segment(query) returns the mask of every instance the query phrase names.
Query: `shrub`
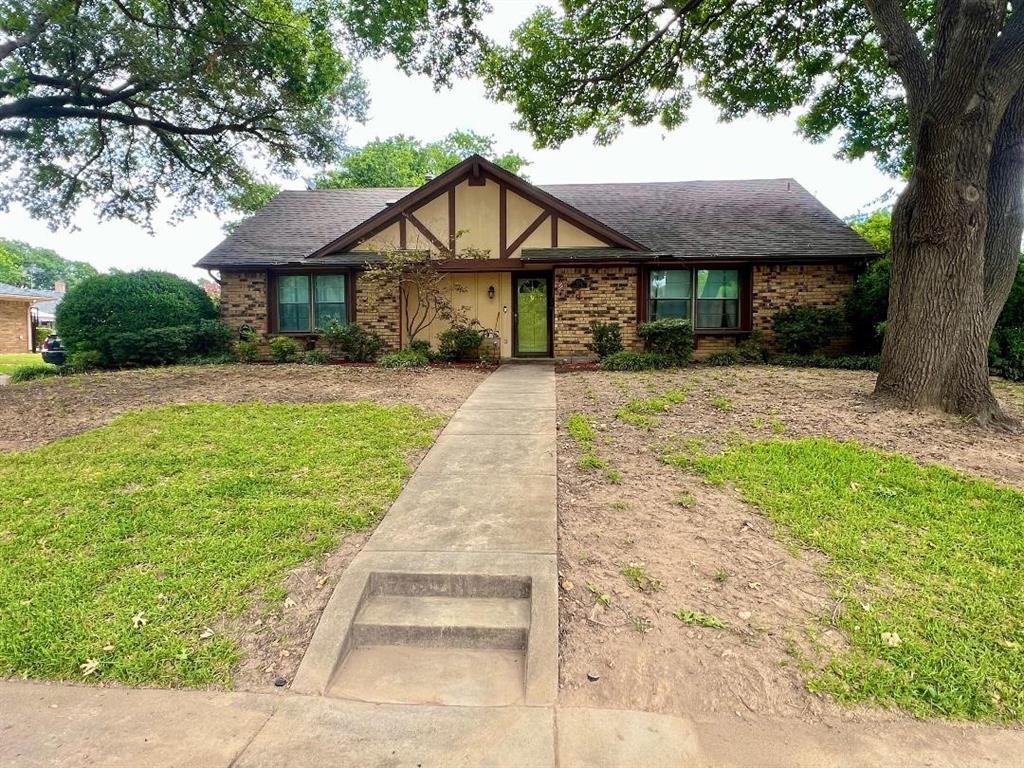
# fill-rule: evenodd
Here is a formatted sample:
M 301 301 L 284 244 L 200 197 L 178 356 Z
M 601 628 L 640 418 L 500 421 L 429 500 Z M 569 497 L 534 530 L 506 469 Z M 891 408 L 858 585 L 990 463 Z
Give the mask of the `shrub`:
M 330 359 L 329 355 L 325 351 L 315 349 L 306 351 L 302 358 L 302 363 L 309 365 L 324 365 L 328 363 Z
M 647 351 L 669 358 L 674 364 L 683 364 L 689 361 L 692 355 L 694 347 L 694 340 L 692 324 L 687 320 L 672 318 L 659 320 L 643 323 L 638 326 L 638 335 L 643 342 Z
M 996 329 L 993 335 L 990 353 L 990 365 L 992 373 L 1014 381 L 1024 381 L 1024 327 Z
M 231 351 L 226 353 L 207 355 L 197 355 L 185 357 L 177 362 L 182 365 L 196 366 L 215 365 L 231 364 L 235 362 L 237 358 Z
M 186 357 L 193 347 L 196 330 L 196 326 L 185 325 L 181 326 L 156 328 L 113 334 L 108 337 L 106 360 L 107 366 L 120 367 L 136 367 L 166 365 L 178 362 Z
M 728 366 L 737 365 L 742 362 L 739 351 L 735 349 L 730 349 L 714 353 L 705 358 L 704 362 L 713 366 Z
M 216 309 L 204 291 L 196 285 L 169 273 L 143 270 L 135 272 L 96 275 L 85 279 L 70 289 L 57 307 L 57 326 L 65 346 L 70 353 L 90 349 L 100 353 L 103 367 L 115 365 L 111 352 L 112 338 L 126 334 L 141 334 L 152 329 L 197 327 L 202 320 L 216 320 Z M 122 339 L 119 346 L 124 351 L 126 340 Z
M 384 346 L 383 340 L 377 335 L 367 331 L 356 323 L 343 324 L 332 318 L 320 333 L 320 337 L 327 345 L 331 356 L 343 360 L 357 362 L 371 362 L 378 357 Z
M 603 370 L 626 371 L 633 371 L 657 369 L 671 367 L 679 362 L 665 355 L 652 352 L 645 352 L 641 353 L 626 351 L 622 351 L 608 356 L 601 361 L 600 366 Z
M 847 355 L 843 356 L 813 355 L 797 355 L 789 354 L 776 356 L 769 360 L 772 364 L 789 367 L 802 367 L 853 370 L 865 370 L 878 371 L 880 364 L 880 356 L 861 356 Z
M 218 320 L 210 319 L 204 319 L 199 322 L 194 335 L 192 347 L 190 351 L 194 356 L 206 358 L 207 357 L 223 356 L 230 351 L 234 333 L 230 327 Z
M 776 313 L 772 321 L 778 347 L 783 353 L 807 355 L 817 352 L 828 345 L 843 329 L 843 319 L 839 310 L 834 308 L 821 308 L 809 306 L 798 306 Z
M 881 331 L 887 318 L 889 289 L 891 273 L 891 259 L 887 257 L 873 261 L 857 279 L 852 289 L 845 299 L 844 312 L 854 347 L 859 351 L 873 353 L 880 351 L 883 338 Z
M 297 341 L 291 338 L 282 336 L 272 338 L 269 342 L 270 354 L 274 362 L 279 363 L 290 363 L 297 362 L 300 358 L 302 352 L 300 346 Z
M 98 351 L 85 349 L 69 354 L 63 368 L 65 373 L 70 373 L 74 374 L 83 373 L 102 367 L 102 356 Z
M 414 339 L 409 342 L 408 349 L 411 351 L 416 352 L 430 358 L 433 354 L 430 341 L 422 339 Z
M 738 344 L 736 350 L 742 363 L 766 363 L 769 357 L 769 350 L 764 340 L 764 335 L 759 331 L 755 331 L 749 337 Z
M 247 363 L 253 363 L 257 361 L 260 355 L 259 344 L 257 340 L 240 340 L 235 343 L 233 349 L 235 358 L 240 362 Z
M 442 359 L 462 361 L 477 359 L 479 348 L 484 338 L 483 332 L 474 328 L 464 325 L 455 325 L 439 334 L 439 354 Z
M 9 383 L 16 384 L 42 378 L 59 375 L 60 371 L 56 366 L 47 364 L 31 364 L 16 367 L 10 374 Z
M 586 346 L 598 355 L 599 359 L 603 359 L 624 349 L 621 336 L 621 327 L 616 323 L 606 323 L 594 321 L 591 325 L 592 342 Z
M 393 369 L 404 368 L 415 368 L 427 366 L 430 362 L 429 357 L 419 350 L 407 349 L 384 354 L 377 362 L 380 367 Z

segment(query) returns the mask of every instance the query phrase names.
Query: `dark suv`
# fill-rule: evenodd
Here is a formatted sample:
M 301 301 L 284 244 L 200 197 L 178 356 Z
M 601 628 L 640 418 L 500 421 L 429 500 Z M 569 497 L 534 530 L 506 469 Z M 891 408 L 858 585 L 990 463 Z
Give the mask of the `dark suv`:
M 62 344 L 60 337 L 55 334 L 49 334 L 44 341 L 42 347 L 42 358 L 45 363 L 60 365 L 64 364 L 66 357 L 66 352 Z

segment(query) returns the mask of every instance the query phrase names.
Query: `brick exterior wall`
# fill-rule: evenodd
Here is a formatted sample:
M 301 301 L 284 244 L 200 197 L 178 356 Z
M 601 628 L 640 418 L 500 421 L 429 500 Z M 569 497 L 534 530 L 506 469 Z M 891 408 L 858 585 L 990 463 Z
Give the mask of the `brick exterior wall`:
M 848 262 L 831 264 L 806 264 L 756 265 L 753 270 L 753 328 L 764 333 L 766 339 L 770 344 L 773 336 L 772 327 L 773 317 L 778 311 L 800 305 L 806 305 L 824 308 L 841 306 L 844 298 L 854 285 L 858 273 L 857 266 Z M 844 340 L 833 344 L 837 353 L 848 345 Z
M 614 322 L 620 325 L 625 349 L 638 349 L 637 328 L 637 268 L 633 266 L 617 267 L 589 267 L 555 268 L 554 273 L 554 356 L 560 358 L 593 357 L 593 353 L 585 346 L 592 341 L 590 326 L 593 321 Z M 578 277 L 587 280 L 587 286 L 574 291 L 570 286 Z
M 266 339 L 268 325 L 267 304 L 267 273 L 263 271 L 222 271 L 220 276 L 221 282 L 220 309 L 222 321 L 236 331 L 244 324 L 251 325 L 259 334 L 262 341 Z
M 28 317 L 28 303 L 20 301 L 8 301 L 0 300 L 0 353 L 24 353 L 29 351 L 30 337 L 30 331 Z
M 379 335 L 384 341 L 388 349 L 398 349 L 401 345 L 402 335 L 401 306 L 397 284 L 390 291 L 377 289 L 369 285 L 357 275 L 355 281 L 356 302 L 355 317 L 356 322 L 365 329 Z

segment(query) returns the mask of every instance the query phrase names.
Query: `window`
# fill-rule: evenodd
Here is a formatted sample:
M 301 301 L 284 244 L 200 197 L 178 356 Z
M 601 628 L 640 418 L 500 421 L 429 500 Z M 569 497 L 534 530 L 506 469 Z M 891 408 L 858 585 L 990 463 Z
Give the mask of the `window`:
M 739 271 L 734 270 L 697 270 L 696 329 L 731 329 L 739 327 Z
M 279 330 L 283 332 L 295 332 L 310 331 L 310 306 L 309 275 L 288 275 L 279 277 L 278 286 Z
M 277 277 L 278 331 L 286 333 L 308 333 L 324 327 L 332 318 L 344 323 L 348 321 L 346 276 L 342 274 L 325 275 L 281 275 Z
M 697 330 L 736 329 L 740 328 L 739 285 L 739 269 L 702 269 L 696 270 L 676 269 L 672 270 L 652 270 L 650 274 L 648 315 L 650 320 L 669 318 L 690 319 Z
M 315 280 L 315 294 L 316 318 L 315 327 L 319 329 L 325 328 L 330 319 L 334 319 L 343 324 L 347 322 L 346 303 L 346 279 L 344 275 L 316 275 Z
M 650 285 L 649 315 L 651 320 L 670 318 L 691 319 L 692 276 L 690 270 L 657 270 L 651 272 Z

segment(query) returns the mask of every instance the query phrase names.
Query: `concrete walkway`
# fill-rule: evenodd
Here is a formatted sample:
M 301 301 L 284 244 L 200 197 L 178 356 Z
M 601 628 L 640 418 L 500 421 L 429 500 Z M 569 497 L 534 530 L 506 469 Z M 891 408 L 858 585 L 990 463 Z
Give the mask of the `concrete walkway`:
M 895 765 L 940 768 L 1021 765 L 1024 733 L 937 723 L 833 724 L 735 719 L 703 723 L 663 714 L 557 707 L 557 610 L 555 423 L 555 376 L 549 366 L 504 366 L 483 382 L 453 417 L 379 527 L 339 581 L 290 689 L 280 695 L 98 688 L 0 680 L 0 765 L 12 768 L 44 766 L 197 766 L 208 768 L 418 767 L 568 768 L 835 767 Z

